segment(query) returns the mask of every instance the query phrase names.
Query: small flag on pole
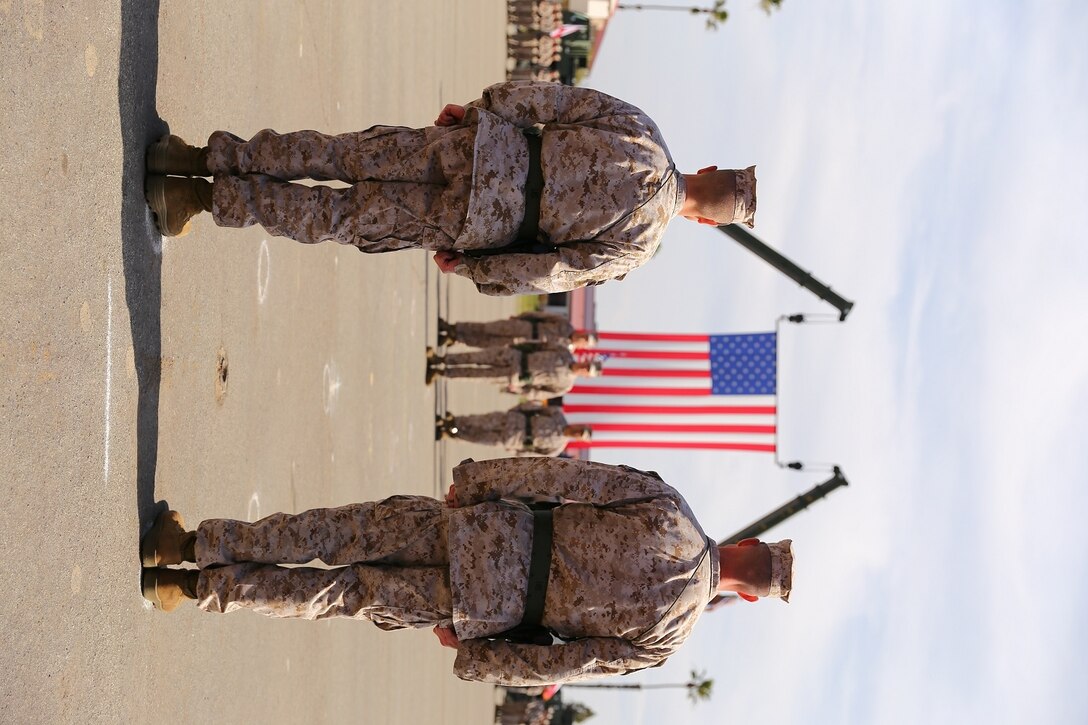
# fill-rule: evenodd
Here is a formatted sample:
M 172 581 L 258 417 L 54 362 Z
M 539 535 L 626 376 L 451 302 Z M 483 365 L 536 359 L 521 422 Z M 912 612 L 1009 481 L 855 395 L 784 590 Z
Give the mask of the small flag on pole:
M 564 396 L 564 412 L 570 422 L 590 425 L 594 431 L 592 441 L 573 441 L 569 447 L 616 448 L 658 448 L 774 452 L 776 447 L 777 337 L 775 332 L 721 335 L 598 332 L 599 348 L 582 351 L 604 358 L 602 377 L 585 380 Z
M 563 24 L 550 31 L 549 36 L 554 39 L 559 39 L 587 29 L 586 26 L 581 24 Z

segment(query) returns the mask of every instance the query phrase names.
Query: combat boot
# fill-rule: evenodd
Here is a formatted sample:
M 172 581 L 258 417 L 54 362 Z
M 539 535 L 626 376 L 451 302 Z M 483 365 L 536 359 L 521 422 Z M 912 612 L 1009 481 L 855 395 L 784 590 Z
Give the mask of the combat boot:
M 456 425 L 455 418 L 451 413 L 447 412 L 443 420 L 443 425 L 444 431 L 450 436 L 455 438 L 458 434 L 459 430 Z
M 454 332 L 455 327 L 442 318 L 438 318 L 438 345 L 442 347 L 448 346 L 457 341 Z
M 196 600 L 196 586 L 200 571 L 195 570 L 154 568 L 144 570 L 142 574 L 142 595 L 158 609 L 164 612 L 170 612 L 176 609 L 186 600 Z
M 426 350 L 427 357 L 426 384 L 430 386 L 437 375 L 441 375 L 444 370 L 444 363 L 441 357 L 437 356 L 433 348 L 428 347 Z
M 165 237 L 182 237 L 191 230 L 191 218 L 203 211 L 212 211 L 212 185 L 206 179 L 159 176 L 148 176 L 145 182 L 145 197 L 155 216 L 158 229 Z
M 196 533 L 187 531 L 182 517 L 178 512 L 170 510 L 160 514 L 151 528 L 141 542 L 141 562 L 144 567 L 157 567 L 180 564 L 184 562 L 195 562 L 195 543 Z
M 447 412 L 444 416 L 435 415 L 435 439 L 440 440 L 445 437 L 456 437 L 458 430 L 455 424 L 455 419 L 453 415 Z
M 176 135 L 166 135 L 148 147 L 145 159 L 148 174 L 192 176 L 200 177 L 213 175 L 207 165 L 208 147 L 193 147 Z

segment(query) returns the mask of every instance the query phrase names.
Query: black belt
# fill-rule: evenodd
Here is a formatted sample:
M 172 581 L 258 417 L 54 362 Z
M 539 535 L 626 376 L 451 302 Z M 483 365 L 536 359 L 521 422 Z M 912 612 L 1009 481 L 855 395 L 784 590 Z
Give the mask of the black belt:
M 539 320 L 530 320 L 531 326 L 531 332 L 533 340 L 539 340 Z
M 552 553 L 553 535 L 553 521 L 552 510 L 559 504 L 555 503 L 540 502 L 529 505 L 533 516 L 533 538 L 532 542 L 524 612 L 520 623 L 512 628 L 492 636 L 493 638 L 517 643 L 545 646 L 552 644 L 554 633 L 542 624 L 546 598 Z
M 516 240 L 539 242 L 539 228 L 541 197 L 544 186 L 544 180 L 541 162 L 542 136 L 538 128 L 534 127 L 523 131 L 527 143 L 529 156 L 528 173 L 525 188 L 525 194 L 524 215 L 516 236 Z
M 533 510 L 533 536 L 525 608 L 519 627 L 530 627 L 539 626 L 542 622 L 551 563 L 553 531 L 553 510 L 550 508 Z
M 531 448 L 534 443 L 534 437 L 532 429 L 532 418 L 538 414 L 538 412 L 533 412 L 521 411 L 524 417 L 525 425 L 523 445 L 527 448 Z
M 529 367 L 528 352 L 522 350 L 520 353 L 520 377 L 521 381 L 527 384 L 531 381 L 531 373 Z
M 544 179 L 541 161 L 542 135 L 537 126 L 522 130 L 528 149 L 528 170 L 525 188 L 524 215 L 513 241 L 506 246 L 477 249 L 460 250 L 465 256 L 476 259 L 480 259 L 490 256 L 509 254 L 543 254 L 554 253 L 558 247 L 546 240 L 542 241 L 539 225 L 540 218 L 541 195 L 544 188 Z

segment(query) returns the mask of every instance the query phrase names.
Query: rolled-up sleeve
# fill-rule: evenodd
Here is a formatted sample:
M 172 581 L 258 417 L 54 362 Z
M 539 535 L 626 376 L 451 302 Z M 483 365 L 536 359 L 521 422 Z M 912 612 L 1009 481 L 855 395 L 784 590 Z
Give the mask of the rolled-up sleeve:
M 507 458 L 462 464 L 453 470 L 455 496 L 459 505 L 466 506 L 484 501 L 518 497 L 557 496 L 574 501 L 598 504 L 641 498 L 668 498 L 682 500 L 678 492 L 655 475 L 627 467 L 591 462 L 556 459 L 525 459 Z
M 565 292 L 622 276 L 648 259 L 653 250 L 644 250 L 633 244 L 597 241 L 584 241 L 560 245 L 552 252 L 535 254 L 527 253 L 500 254 L 475 258 L 467 254 L 454 271 L 474 282 L 481 293 L 496 296 Z
M 512 686 L 524 686 L 565 682 L 615 675 L 655 665 L 664 660 L 668 653 L 644 649 L 626 640 L 618 638 L 591 637 L 554 645 L 530 645 L 483 639 L 462 641 L 454 665 L 454 674 L 465 680 Z
M 641 110 L 626 102 L 596 90 L 540 81 L 511 81 L 494 84 L 485 89 L 481 98 L 468 104 L 468 108 L 477 108 L 488 111 L 519 127 L 526 128 L 537 124 L 560 123 L 580 123 L 616 115 L 642 115 Z

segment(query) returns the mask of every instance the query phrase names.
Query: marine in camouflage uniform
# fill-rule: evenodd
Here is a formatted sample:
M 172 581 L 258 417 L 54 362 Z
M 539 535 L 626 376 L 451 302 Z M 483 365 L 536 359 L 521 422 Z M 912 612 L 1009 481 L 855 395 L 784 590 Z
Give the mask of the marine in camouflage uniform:
M 497 347 L 458 353 L 448 353 L 443 357 L 432 358 L 429 363 L 429 371 L 451 378 L 472 378 L 503 385 L 503 391 L 524 396 L 532 400 L 543 400 L 562 395 L 573 387 L 579 375 L 591 375 L 595 369 L 595 364 L 577 361 L 567 346 L 544 343 L 527 342 L 505 347 Z
M 685 179 L 676 169 L 657 126 L 637 107 L 595 90 L 531 81 L 511 81 L 488 87 L 480 99 L 465 107 L 447 106 L 433 128 L 384 126 L 332 136 L 309 130 L 283 134 L 265 129 L 247 141 L 224 131 L 214 131 L 204 149 L 191 148 L 175 137 L 164 138 L 149 148 L 145 193 L 164 234 L 181 234 L 191 216 L 207 208 L 221 227 L 261 225 L 270 233 L 310 244 L 331 240 L 373 253 L 413 248 L 435 250 L 439 267 L 471 279 L 485 294 L 502 295 L 561 292 L 621 277 L 651 258 L 669 221 L 681 211 L 685 198 Z M 540 164 L 545 173 L 536 239 L 517 239 L 525 214 L 530 151 L 524 130 L 542 124 Z M 345 181 L 347 189 L 290 183 L 303 178 Z M 179 179 L 168 174 L 213 175 L 215 180 Z M 511 250 L 495 254 L 479 252 L 503 247 Z M 749 194 L 754 211 L 754 175 Z
M 199 572 L 161 568 L 144 571 L 157 582 L 178 578 L 204 611 L 223 613 L 245 608 L 273 617 L 320 619 L 332 617 L 367 618 L 384 629 L 450 626 L 459 641 L 454 671 L 462 679 L 513 685 L 547 684 L 623 673 L 660 664 L 685 641 L 719 585 L 719 550 L 702 529 L 681 495 L 655 474 L 593 462 L 534 458 L 469 462 L 454 469 L 448 507 L 435 499 L 402 495 L 378 502 L 270 516 L 253 523 L 222 519 L 204 520 L 190 538 Z M 533 534 L 533 514 L 521 500 L 544 496 L 571 502 L 554 509 L 552 554 L 542 624 L 570 641 L 549 646 L 519 644 L 493 638 L 520 623 L 524 611 Z M 278 564 L 303 564 L 316 559 L 339 568 L 283 567 Z
M 588 437 L 588 427 L 569 425 L 561 408 L 545 406 L 535 402 L 525 402 L 506 411 L 472 415 L 448 416 L 437 421 L 438 433 L 476 444 L 501 446 L 517 456 L 558 456 L 573 438 L 584 439 Z
M 530 341 L 546 342 L 564 345 L 569 345 L 576 331 L 567 317 L 551 313 L 535 311 L 529 311 L 506 319 L 486 322 L 461 322 L 450 324 L 443 320 L 439 320 L 439 330 L 440 340 L 449 344 L 456 342 L 470 347 L 483 348 L 503 346 Z

